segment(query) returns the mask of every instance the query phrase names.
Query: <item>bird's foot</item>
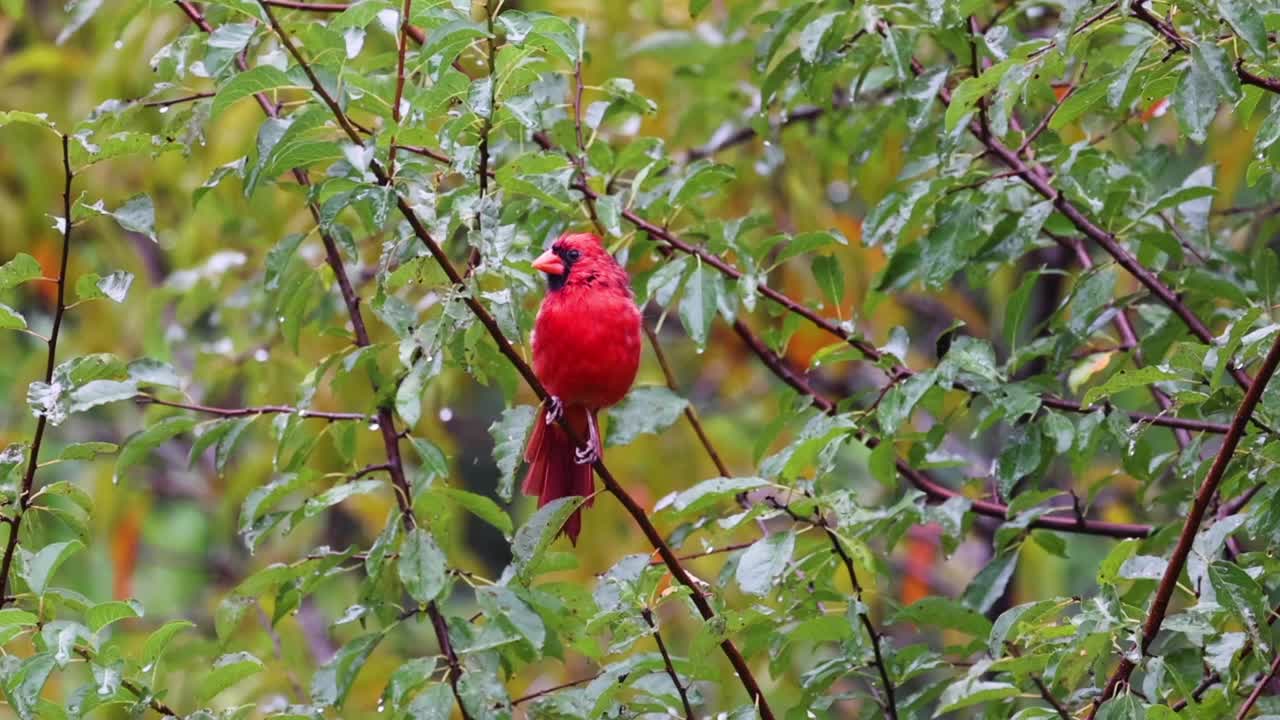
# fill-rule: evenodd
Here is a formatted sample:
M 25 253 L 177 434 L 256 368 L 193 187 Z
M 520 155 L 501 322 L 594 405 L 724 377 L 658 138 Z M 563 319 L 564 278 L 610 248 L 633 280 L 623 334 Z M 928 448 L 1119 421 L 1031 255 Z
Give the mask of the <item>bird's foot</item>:
M 575 463 L 581 465 L 590 465 L 600 460 L 600 455 L 599 450 L 596 444 L 589 442 L 584 447 L 575 448 Z
M 546 403 L 547 407 L 545 418 L 545 424 L 550 425 L 558 421 L 564 415 L 564 407 L 562 401 L 556 396 L 548 396 Z

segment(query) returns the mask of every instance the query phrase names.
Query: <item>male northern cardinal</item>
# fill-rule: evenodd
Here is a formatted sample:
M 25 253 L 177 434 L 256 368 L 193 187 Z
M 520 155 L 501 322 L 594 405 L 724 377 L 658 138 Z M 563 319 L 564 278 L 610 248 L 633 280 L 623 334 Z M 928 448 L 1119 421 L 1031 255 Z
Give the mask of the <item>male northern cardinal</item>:
M 641 315 L 635 304 L 626 272 L 605 249 L 599 236 L 584 234 L 564 234 L 549 249 L 533 261 L 533 267 L 547 275 L 548 291 L 537 316 L 532 341 L 534 371 L 550 396 L 539 412 L 524 456 L 530 466 L 521 491 L 539 497 L 539 507 L 564 496 L 591 497 L 594 489 L 592 465 L 603 453 L 596 412 L 620 401 L 631 387 L 637 373 L 641 349 Z M 575 545 L 581 529 L 580 509 L 567 520 L 563 530 Z M 580 447 L 558 422 L 562 415 L 585 445 Z

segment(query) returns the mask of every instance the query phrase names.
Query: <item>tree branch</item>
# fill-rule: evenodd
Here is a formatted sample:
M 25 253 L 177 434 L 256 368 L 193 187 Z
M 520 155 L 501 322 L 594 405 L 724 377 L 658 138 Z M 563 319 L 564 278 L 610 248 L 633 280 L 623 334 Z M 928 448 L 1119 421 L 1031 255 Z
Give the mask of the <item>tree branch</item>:
M 722 477 L 732 477 L 731 473 L 710 440 L 704 429 L 692 402 L 688 402 L 684 410 L 684 414 L 707 454 Z M 665 379 L 667 387 L 678 394 L 679 390 L 674 374 L 667 360 L 656 332 L 646 323 L 642 322 L 642 326 L 656 357 Z
M 47 341 L 46 367 L 43 382 L 51 384 L 56 363 L 59 334 L 67 308 L 65 297 L 67 269 L 74 226 L 72 208 L 72 185 L 75 175 L 70 163 L 68 135 L 60 133 L 63 175 L 63 214 L 61 219 L 62 243 L 58 275 L 55 280 L 57 290 L 55 310 L 51 328 Z M 38 417 L 34 437 L 28 454 L 26 471 L 23 476 L 16 511 L 8 518 L 9 531 L 0 565 L 0 608 L 12 599 L 9 582 L 12 564 L 18 545 L 22 521 L 30 505 L 41 448 L 48 422 L 46 414 L 42 413 Z
M 1142 631 L 1138 651 L 1144 656 L 1160 630 L 1177 583 L 1209 505 L 1214 497 L 1265 388 L 1280 364 L 1280 337 L 1278 335 L 1259 370 L 1256 381 L 1251 385 L 1236 413 L 1230 428 L 1216 457 L 1192 504 L 1176 545 L 1161 579 Z M 1109 679 L 1102 696 L 1091 708 L 1088 717 L 1094 717 L 1102 703 L 1114 697 L 1120 685 L 1127 682 L 1137 663 L 1126 655 Z

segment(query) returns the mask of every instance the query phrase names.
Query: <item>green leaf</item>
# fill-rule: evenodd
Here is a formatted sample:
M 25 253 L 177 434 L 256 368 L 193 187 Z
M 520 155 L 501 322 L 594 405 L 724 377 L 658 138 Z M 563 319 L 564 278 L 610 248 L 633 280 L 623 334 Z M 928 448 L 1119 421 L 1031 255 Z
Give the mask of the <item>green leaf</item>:
M 50 675 L 58 663 L 54 653 L 46 652 L 35 654 L 25 660 L 5 678 L 4 689 L 10 704 L 21 720 L 34 720 L 39 717 L 37 710 L 41 693 Z
M 1127 691 L 1123 694 L 1115 696 L 1099 708 L 1096 720 L 1144 720 L 1146 713 L 1145 707 L 1140 700 Z
M 795 533 L 789 530 L 773 533 L 755 542 L 740 556 L 735 575 L 736 581 L 743 591 L 753 595 L 762 596 L 767 595 L 785 571 L 794 551 L 795 543 Z
M 1050 121 L 1049 128 L 1056 132 L 1070 125 L 1096 105 L 1102 98 L 1106 96 L 1110 87 L 1107 81 L 1110 77 L 1104 76 L 1080 87 L 1065 100 Z
M 1089 390 L 1082 401 L 1085 406 L 1092 405 L 1102 398 L 1106 398 L 1123 391 L 1138 387 L 1144 387 L 1159 382 L 1178 380 L 1179 376 L 1175 373 L 1155 366 L 1147 366 L 1139 368 L 1123 370 L 1108 378 L 1106 382 Z
M 1179 83 L 1172 96 L 1172 104 L 1180 124 L 1193 142 L 1202 142 L 1206 139 L 1208 127 L 1215 117 L 1218 109 L 1220 87 L 1214 78 L 1210 69 L 1203 61 L 1193 61 Z M 1203 53 L 1195 53 L 1199 58 L 1203 59 Z
M 541 650 L 546 640 L 547 631 L 543 621 L 533 609 L 512 590 L 499 586 L 493 586 L 478 589 L 476 596 L 479 603 L 489 617 L 502 620 L 523 636 L 536 650 Z
M 208 672 L 203 673 L 197 687 L 197 697 L 201 703 L 207 702 L 220 693 L 244 679 L 261 671 L 264 666 L 260 660 L 248 652 L 239 652 L 221 655 Z
M 987 637 L 992 629 L 992 623 L 981 615 L 953 600 L 943 597 L 926 597 L 898 611 L 893 618 L 893 623 L 910 622 L 923 629 L 938 627 L 954 630 L 976 637 Z
M 1017 563 L 1018 555 L 1017 549 L 1001 553 L 991 560 L 974 578 L 964 592 L 962 600 L 965 605 L 981 613 L 987 613 L 1003 595 Z
M 1237 35 L 1241 37 L 1252 51 L 1260 58 L 1266 58 L 1268 47 L 1266 28 L 1262 16 L 1257 10 L 1257 4 L 1252 0 L 1217 0 L 1219 11 Z
M 674 183 L 669 193 L 669 202 L 675 206 L 682 206 L 716 191 L 733 180 L 737 174 L 731 166 L 712 163 L 706 160 L 700 160 L 690 166 L 685 176 Z
M 25 319 L 18 311 L 0 302 L 0 330 L 27 329 L 27 324 Z
M 421 459 L 424 469 L 434 477 L 443 477 L 448 476 L 450 471 L 448 459 L 440 448 L 426 439 L 410 436 L 410 442 Z
M 837 259 L 830 256 L 820 256 L 814 258 L 811 264 L 811 268 L 819 287 L 829 302 L 838 310 L 843 302 L 845 287 L 845 281 L 843 272 Z
M 115 481 L 118 482 L 125 472 L 141 461 L 155 448 L 164 442 L 192 429 L 197 423 L 195 418 L 184 416 L 174 416 L 164 419 L 143 430 L 130 436 L 126 441 L 120 451 L 115 468 Z
M 106 211 L 104 204 L 100 201 L 91 206 L 81 206 L 94 213 L 113 218 L 122 229 L 144 235 L 154 242 L 158 241 L 155 228 L 156 222 L 154 205 L 151 197 L 143 192 L 131 197 L 115 211 Z M 122 286 L 126 292 L 133 276 L 124 272 L 128 277 L 128 282 L 122 282 L 119 277 L 112 283 L 113 287 Z M 113 298 L 104 288 L 103 292 L 119 303 L 123 298 L 123 292 L 119 293 L 120 299 Z M 100 283 L 98 289 L 103 289 Z
M 39 264 L 32 256 L 25 253 L 20 253 L 0 267 L 0 290 L 6 290 L 22 284 L 30 280 L 42 277 L 43 271 Z
M 132 601 L 109 601 L 94 606 L 86 612 L 86 622 L 92 632 L 96 633 L 105 627 L 120 620 L 132 618 L 138 618 L 143 616 L 143 610 L 141 604 Z
M 294 83 L 285 72 L 268 65 L 259 65 L 247 71 L 238 74 L 219 89 L 213 101 L 210 116 L 214 119 L 237 101 L 260 92 L 293 85 Z
M 158 662 L 169 643 L 178 633 L 186 629 L 197 627 L 194 623 L 187 620 L 175 620 L 166 623 L 149 635 L 144 645 L 140 664 L 144 667 L 153 666 Z
M 43 596 L 48 588 L 48 583 L 58 568 L 62 564 L 72 555 L 84 548 L 84 544 L 77 540 L 72 540 L 46 545 L 26 560 L 23 577 L 32 592 L 38 596 Z
M 34 113 L 18 110 L 11 110 L 7 111 L 0 111 L 0 129 L 11 124 L 18 124 L 27 125 L 52 130 L 57 133 L 56 128 L 54 123 L 48 119 L 47 114 L 43 113 Z
M 365 479 L 339 484 L 318 495 L 306 500 L 303 506 L 303 517 L 313 517 L 323 512 L 330 507 L 339 503 L 353 496 L 374 493 L 381 489 L 385 483 L 376 479 Z
M 744 477 L 732 478 L 718 477 L 700 482 L 693 486 L 663 499 L 655 508 L 655 512 L 664 511 L 668 506 L 680 517 L 702 514 L 708 508 L 725 499 L 747 491 L 768 485 L 764 479 L 757 477 Z
M 514 525 L 508 514 L 504 511 L 490 498 L 463 490 L 449 487 L 439 487 L 430 489 L 431 493 L 441 495 L 455 502 L 472 514 L 500 530 L 505 537 L 510 537 L 514 530 Z
M 399 577 L 411 597 L 420 604 L 426 604 L 436 599 L 445 588 L 447 577 L 447 561 L 445 555 L 428 532 L 420 528 L 415 528 L 404 539 L 397 565 Z
M 952 100 L 945 113 L 945 128 L 948 133 L 954 131 L 975 109 L 980 99 L 997 87 L 1003 75 L 1011 69 L 1015 62 L 1022 62 L 1011 58 L 986 69 L 981 75 L 967 78 L 958 85 L 952 95 Z
M 714 320 L 720 295 L 724 292 L 723 281 L 719 273 L 702 263 L 698 263 L 685 284 L 678 312 L 682 323 L 691 338 L 699 348 L 705 348 L 711 325 Z
M 75 442 L 64 448 L 58 456 L 58 460 L 91 460 L 100 455 L 113 455 L 121 448 L 113 442 Z
M 134 398 L 137 394 L 138 390 L 136 383 L 131 380 L 124 381 L 108 380 L 94 380 L 73 389 L 70 394 L 68 412 L 73 413 L 82 412 L 101 405 Z
M 939 698 L 938 714 L 949 713 L 963 708 L 981 704 L 993 704 L 1000 700 L 1021 694 L 1016 686 L 1004 682 L 986 681 L 970 677 L 966 677 L 950 685 L 944 690 Z
M 608 410 L 608 429 L 605 442 L 609 446 L 620 446 L 628 444 L 641 434 L 661 432 L 675 423 L 688 405 L 688 401 L 663 386 L 641 386 L 632 389 L 621 403 Z
M 351 688 L 370 655 L 384 636 L 383 633 L 372 633 L 358 637 L 344 645 L 338 652 L 313 674 L 310 691 L 311 701 L 318 705 L 338 707 L 342 706 Z
M 1237 564 L 1224 561 L 1218 561 L 1210 564 L 1208 568 L 1208 576 L 1216 595 L 1219 603 L 1244 623 L 1254 640 L 1264 652 L 1268 650 L 1266 619 L 1269 613 L 1269 607 L 1264 589 Z
M 543 555 L 559 533 L 566 520 L 585 500 L 579 496 L 569 496 L 557 499 L 543 506 L 516 532 L 511 545 L 514 565 L 517 573 L 527 580 L 529 572 L 536 568 Z
M 511 500 L 515 479 L 515 474 L 522 460 L 528 436 L 536 415 L 536 407 L 525 405 L 519 405 L 503 411 L 502 416 L 489 427 L 489 432 L 494 441 L 494 458 L 500 472 L 500 476 L 497 490 L 499 497 L 505 500 Z

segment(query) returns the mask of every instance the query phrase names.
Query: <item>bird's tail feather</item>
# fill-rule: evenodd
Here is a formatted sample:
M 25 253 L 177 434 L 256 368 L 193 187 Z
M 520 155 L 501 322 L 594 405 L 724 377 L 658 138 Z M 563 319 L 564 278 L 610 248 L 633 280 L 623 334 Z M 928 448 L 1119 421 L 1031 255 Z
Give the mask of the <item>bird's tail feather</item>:
M 547 424 L 545 407 L 540 409 L 525 452 L 525 459 L 529 464 L 529 469 L 522 486 L 522 492 L 527 495 L 537 495 L 539 508 L 561 497 L 580 496 L 587 498 L 583 506 L 591 506 L 594 489 L 593 469 L 591 464 L 577 464 L 575 456 L 576 445 L 572 437 L 556 422 Z M 581 407 L 566 406 L 564 410 L 574 432 L 585 442 L 589 433 L 587 412 L 593 412 Z M 562 530 L 575 545 L 581 529 L 581 508 L 568 518 Z

